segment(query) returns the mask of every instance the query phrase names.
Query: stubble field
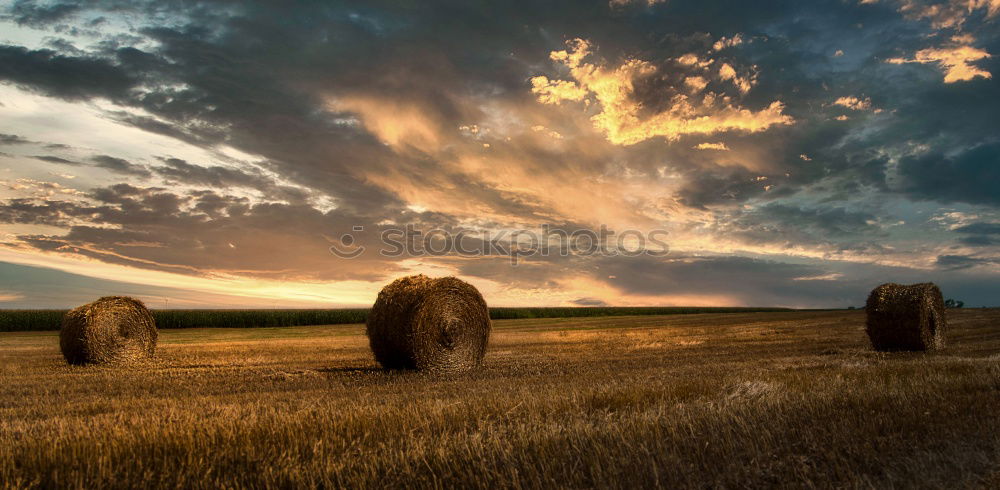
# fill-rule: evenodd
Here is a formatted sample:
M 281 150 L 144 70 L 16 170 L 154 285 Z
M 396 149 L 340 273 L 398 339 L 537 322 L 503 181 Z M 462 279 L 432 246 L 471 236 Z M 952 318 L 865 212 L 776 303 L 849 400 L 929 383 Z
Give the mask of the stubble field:
M 938 354 L 874 353 L 868 348 L 861 311 L 747 313 L 497 321 L 483 368 L 458 376 L 377 370 L 361 325 L 243 329 L 161 330 L 157 362 L 149 366 L 128 368 L 70 367 L 60 358 L 56 332 L 0 332 L 0 485 L 7 487 L 121 487 L 142 488 L 265 487 L 700 487 L 1000 487 L 1000 309 L 950 310 L 949 349 Z

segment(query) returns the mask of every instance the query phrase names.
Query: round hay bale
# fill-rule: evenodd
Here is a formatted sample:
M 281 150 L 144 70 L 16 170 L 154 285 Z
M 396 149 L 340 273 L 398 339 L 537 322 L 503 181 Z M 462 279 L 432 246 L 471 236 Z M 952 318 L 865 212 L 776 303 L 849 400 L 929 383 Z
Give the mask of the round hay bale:
M 117 296 L 107 296 L 69 311 L 63 318 L 60 334 L 60 346 L 63 354 L 69 364 L 109 364 L 130 363 L 152 357 L 155 351 L 157 336 L 155 321 L 146 306 L 140 301 L 129 297 Z
M 455 277 L 429 278 L 423 275 L 399 278 L 383 288 L 367 318 L 366 331 L 375 358 L 382 367 L 389 369 L 410 369 L 444 371 L 462 371 L 481 365 L 491 330 L 488 308 L 482 296 L 475 287 Z
M 877 287 L 870 293 L 866 303 L 866 331 L 875 350 L 882 351 L 920 351 L 937 350 L 943 348 L 945 332 L 947 327 L 943 297 L 939 288 L 934 283 L 922 283 L 907 286 L 888 282 Z

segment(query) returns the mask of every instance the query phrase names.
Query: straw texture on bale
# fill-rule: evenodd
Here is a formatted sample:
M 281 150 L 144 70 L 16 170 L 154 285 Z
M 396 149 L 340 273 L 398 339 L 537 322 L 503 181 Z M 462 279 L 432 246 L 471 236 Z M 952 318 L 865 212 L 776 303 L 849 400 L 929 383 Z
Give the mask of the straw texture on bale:
M 491 330 L 488 308 L 482 296 L 475 287 L 457 278 L 449 277 L 432 279 L 422 275 L 399 278 L 382 289 L 367 319 L 366 330 L 374 356 L 381 366 L 388 369 L 410 369 L 444 371 L 461 371 L 478 366 L 483 358 Z
M 866 305 L 866 331 L 875 350 L 882 351 L 920 351 L 937 350 L 943 348 L 945 331 L 947 327 L 943 297 L 938 287 L 932 283 L 925 283 L 906 285 L 889 283 L 878 286 L 870 293 Z
M 132 298 L 119 296 L 107 296 L 69 311 L 63 318 L 60 334 L 60 346 L 65 359 L 71 364 L 115 364 L 137 362 L 154 356 L 157 339 L 157 331 L 155 322 L 149 311 L 141 301 Z

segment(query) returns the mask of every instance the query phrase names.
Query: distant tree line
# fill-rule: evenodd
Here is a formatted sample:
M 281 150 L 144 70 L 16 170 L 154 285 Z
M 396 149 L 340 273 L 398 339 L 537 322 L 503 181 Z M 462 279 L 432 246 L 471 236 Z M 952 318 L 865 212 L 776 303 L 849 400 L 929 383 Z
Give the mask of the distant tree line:
M 354 309 L 282 309 L 260 310 L 150 310 L 158 328 L 250 328 L 365 323 L 369 309 Z M 794 311 L 788 308 L 756 307 L 499 307 L 490 309 L 490 318 L 496 319 L 566 318 L 573 317 L 691 314 L 698 313 L 744 313 Z M 25 331 L 58 330 L 66 310 L 0 310 L 0 331 Z
M 951 299 L 950 298 L 946 300 L 945 301 L 945 307 L 948 308 L 961 308 L 965 305 L 963 301 Z

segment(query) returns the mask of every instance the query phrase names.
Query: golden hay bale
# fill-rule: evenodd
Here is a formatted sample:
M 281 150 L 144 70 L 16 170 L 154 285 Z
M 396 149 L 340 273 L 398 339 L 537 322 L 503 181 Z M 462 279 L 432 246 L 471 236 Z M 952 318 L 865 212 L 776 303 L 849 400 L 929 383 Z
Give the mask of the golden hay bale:
M 381 290 L 367 319 L 366 330 L 373 353 L 381 366 L 388 369 L 407 369 L 457 371 L 473 368 L 482 362 L 491 329 L 488 308 L 482 296 L 474 286 L 454 277 L 432 279 L 422 275 L 399 278 Z
M 157 336 L 155 322 L 149 311 L 141 301 L 129 297 L 115 296 L 107 296 L 69 311 L 63 318 L 60 334 L 60 345 L 63 355 L 70 364 L 112 364 L 133 362 L 152 357 L 155 351 Z
M 932 283 L 922 283 L 909 286 L 891 283 L 879 285 L 870 293 L 866 305 L 866 330 L 874 349 L 880 351 L 914 351 L 937 350 L 943 348 L 945 331 L 947 327 L 943 297 L 939 288 Z

